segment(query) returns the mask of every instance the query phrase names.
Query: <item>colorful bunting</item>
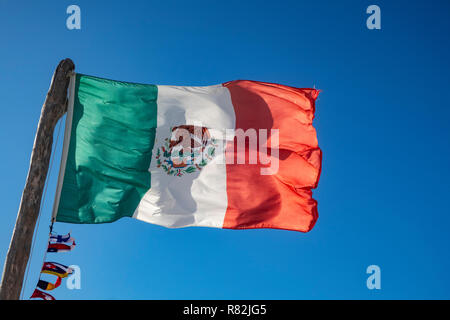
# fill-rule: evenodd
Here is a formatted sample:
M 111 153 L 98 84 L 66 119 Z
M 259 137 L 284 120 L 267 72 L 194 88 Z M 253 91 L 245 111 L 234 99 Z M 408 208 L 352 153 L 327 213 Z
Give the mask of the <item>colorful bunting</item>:
M 57 276 L 56 282 L 52 283 L 41 279 L 40 278 L 36 286 L 40 289 L 35 289 L 30 299 L 37 298 L 35 299 L 52 300 L 56 300 L 53 296 L 42 291 L 41 290 L 51 291 L 57 288 L 61 285 L 62 279 L 73 273 L 73 271 L 71 268 L 59 263 L 53 262 L 44 262 L 41 270 L 41 274 L 48 274 Z M 48 244 L 47 252 L 53 252 L 51 253 L 62 252 L 67 252 L 72 250 L 76 246 L 75 241 L 71 236 L 69 232 L 67 235 L 55 235 L 51 233 L 49 237 Z M 50 231 L 52 230 L 53 224 L 50 227 Z

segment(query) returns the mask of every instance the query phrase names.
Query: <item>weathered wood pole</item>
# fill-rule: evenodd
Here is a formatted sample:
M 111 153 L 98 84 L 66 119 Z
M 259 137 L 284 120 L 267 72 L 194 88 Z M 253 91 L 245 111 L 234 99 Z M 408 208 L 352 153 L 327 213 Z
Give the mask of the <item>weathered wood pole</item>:
M 24 276 L 30 253 L 34 231 L 40 208 L 43 191 L 47 175 L 52 148 L 54 128 L 57 122 L 67 110 L 67 92 L 70 76 L 75 67 L 71 59 L 64 59 L 58 65 L 54 73 L 49 90 L 43 105 L 37 130 L 32 151 L 29 170 L 22 196 L 14 230 L 4 266 L 0 289 L 0 300 L 16 300 L 20 299 Z

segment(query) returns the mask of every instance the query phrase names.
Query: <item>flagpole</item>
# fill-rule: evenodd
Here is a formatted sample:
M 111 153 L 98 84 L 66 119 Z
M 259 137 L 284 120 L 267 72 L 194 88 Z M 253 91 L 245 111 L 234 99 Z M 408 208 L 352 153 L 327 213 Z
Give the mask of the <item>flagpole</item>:
M 54 72 L 50 87 L 43 105 L 32 151 L 29 170 L 22 196 L 16 222 L 4 266 L 0 288 L 0 300 L 18 300 L 22 289 L 25 272 L 29 257 L 34 231 L 40 208 L 43 191 L 47 175 L 52 148 L 54 127 L 59 120 L 67 110 L 67 91 L 69 84 L 69 78 L 75 67 L 71 59 L 68 58 L 61 61 Z

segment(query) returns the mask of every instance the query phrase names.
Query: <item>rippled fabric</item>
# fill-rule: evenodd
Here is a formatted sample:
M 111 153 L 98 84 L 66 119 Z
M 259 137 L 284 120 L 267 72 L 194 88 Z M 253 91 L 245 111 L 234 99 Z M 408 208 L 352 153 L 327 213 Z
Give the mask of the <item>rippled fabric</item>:
M 101 223 L 112 222 L 124 216 L 132 216 L 141 198 L 150 187 L 150 174 L 148 170 L 150 164 L 155 135 L 157 107 L 156 103 L 158 92 L 156 85 L 139 84 L 114 81 L 78 74 L 76 75 L 74 108 L 69 149 L 61 194 L 56 220 L 60 222 L 79 223 Z
M 312 189 L 316 188 L 320 177 L 322 153 L 318 145 L 317 135 L 313 123 L 315 107 L 315 101 L 319 94 L 318 90 L 306 88 L 296 88 L 277 84 L 252 81 L 239 80 L 223 84 L 230 90 L 236 117 L 236 128 L 245 131 L 253 129 L 279 130 L 277 140 L 270 134 L 266 143 L 270 150 L 271 163 L 279 163 L 275 173 L 268 175 L 261 174 L 261 169 L 268 166 L 264 164 L 238 164 L 236 160 L 231 164 L 227 164 L 227 184 L 228 206 L 222 228 L 239 229 L 262 228 L 272 228 L 308 232 L 313 228 L 318 218 L 317 201 L 312 198 Z M 227 147 L 227 153 L 235 148 L 235 141 L 230 141 Z M 249 148 L 242 151 L 248 160 Z
M 30 299 L 34 299 L 51 300 L 55 300 L 55 298 L 51 295 L 47 293 L 43 292 L 38 289 L 35 289 Z
M 42 268 L 41 273 L 44 273 L 53 275 L 57 276 L 61 278 L 65 278 L 66 277 L 73 272 L 73 270 L 67 266 L 54 262 L 44 262 L 44 264 Z
M 43 290 L 47 290 L 48 291 L 53 290 L 59 287 L 61 283 L 61 277 L 57 277 L 57 279 L 55 283 L 51 283 L 47 281 L 41 280 L 38 281 L 37 287 Z

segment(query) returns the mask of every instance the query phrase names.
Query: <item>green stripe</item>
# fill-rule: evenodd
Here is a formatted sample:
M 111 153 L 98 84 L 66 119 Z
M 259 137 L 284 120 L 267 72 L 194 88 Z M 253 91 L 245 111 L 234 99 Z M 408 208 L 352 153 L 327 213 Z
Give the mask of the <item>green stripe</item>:
M 74 107 L 70 143 L 56 221 L 72 223 L 101 223 L 112 222 L 124 216 L 132 216 L 139 202 L 150 187 L 150 176 L 149 169 L 155 137 L 155 130 L 157 122 L 157 86 L 114 81 L 78 74 L 76 75 Z

